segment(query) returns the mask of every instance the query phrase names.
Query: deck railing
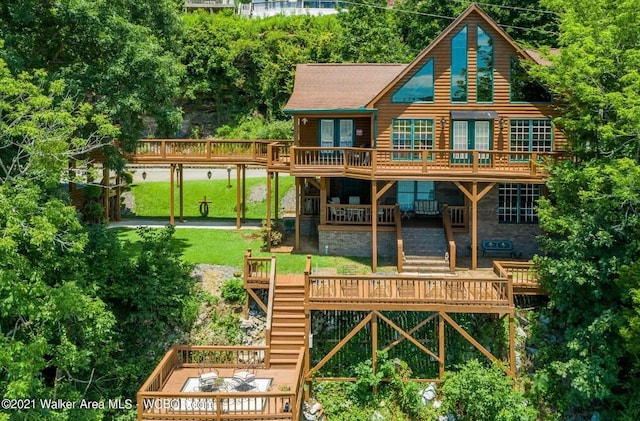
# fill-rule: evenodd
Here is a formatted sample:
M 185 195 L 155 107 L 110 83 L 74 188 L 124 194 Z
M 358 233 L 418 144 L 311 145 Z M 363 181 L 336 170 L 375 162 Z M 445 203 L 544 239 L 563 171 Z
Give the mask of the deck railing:
M 209 8 L 230 7 L 234 7 L 235 3 L 235 0 L 185 0 L 185 6 L 187 9 L 194 8 Z
M 175 163 L 185 162 L 194 163 L 217 163 L 260 164 L 267 165 L 269 153 L 268 144 L 281 144 L 285 147 L 293 142 L 286 140 L 281 141 L 267 140 L 231 140 L 209 139 L 141 139 L 138 143 L 134 152 L 126 156 L 129 161 L 135 163 L 157 163 L 168 162 Z M 276 155 L 277 160 L 285 160 L 287 156 Z
M 508 278 L 496 279 L 478 279 L 462 277 L 426 277 L 399 275 L 376 275 L 372 276 L 350 275 L 326 275 L 310 274 L 306 277 L 308 284 L 308 303 L 310 307 L 326 308 L 327 304 L 347 304 L 355 308 L 360 304 L 383 307 L 387 305 L 417 305 L 426 306 L 430 304 L 452 307 L 487 306 L 498 307 L 513 307 L 512 280 Z
M 245 288 L 268 288 L 270 282 L 273 262 L 274 260 L 270 257 L 252 257 L 252 249 L 248 249 L 244 256 L 244 276 Z
M 506 278 L 512 280 L 514 288 L 525 290 L 527 289 L 536 290 L 540 289 L 540 285 L 538 281 L 538 277 L 532 262 L 497 261 L 493 261 L 493 267 L 494 273 L 501 278 Z
M 285 171 L 303 175 L 307 174 L 320 175 L 324 173 L 351 176 L 442 175 L 508 176 L 517 175 L 524 177 L 537 178 L 546 175 L 544 163 L 547 159 L 564 158 L 560 153 L 546 152 L 456 150 L 428 150 L 422 149 L 402 150 L 364 148 L 344 148 L 294 147 L 291 140 L 231 140 L 209 139 L 142 139 L 132 154 L 126 155 L 129 161 L 135 163 L 197 163 L 251 164 L 266 165 L 269 171 Z
M 366 205 L 331 204 L 327 204 L 327 224 L 344 225 L 371 225 L 372 221 L 372 205 Z M 380 225 L 396 225 L 395 205 L 378 205 L 377 223 Z
M 448 214 L 450 220 L 452 229 L 457 230 L 465 230 L 468 228 L 467 211 L 465 206 L 447 206 L 446 211 Z
M 485 174 L 518 174 L 535 177 L 544 175 L 544 161 L 549 158 L 560 156 L 556 153 L 534 152 L 459 150 L 391 150 L 364 148 L 344 148 L 290 147 L 291 172 L 340 173 L 345 175 L 420 174 L 454 173 L 480 175 Z
M 266 368 L 265 361 L 267 346 L 197 346 L 177 345 L 170 348 L 156 368 L 137 393 L 138 420 L 174 420 L 186 417 L 191 420 L 221 420 L 228 416 L 235 419 L 252 420 L 259 420 L 265 417 L 294 420 L 295 411 L 283 413 L 284 402 L 293 402 L 296 398 L 296 390 L 284 391 L 250 392 L 242 391 L 220 392 L 162 392 L 166 382 L 176 368 L 200 367 L 204 364 L 213 368 Z

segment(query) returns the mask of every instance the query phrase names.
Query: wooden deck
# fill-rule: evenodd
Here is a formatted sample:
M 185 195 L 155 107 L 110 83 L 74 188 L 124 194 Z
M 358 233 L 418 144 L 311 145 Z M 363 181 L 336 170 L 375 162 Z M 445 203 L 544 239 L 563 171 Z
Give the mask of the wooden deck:
M 452 313 L 506 313 L 513 310 L 513 285 L 510 279 L 483 279 L 465 278 L 453 276 L 449 277 L 390 275 L 361 276 L 357 275 L 309 275 L 308 284 L 307 304 L 310 310 L 386 310 L 409 311 L 444 311 Z
M 369 148 L 339 148 L 295 147 L 292 141 L 281 140 L 151 139 L 141 139 L 134 153 L 127 156 L 129 162 L 137 164 L 237 164 L 266 166 L 268 171 L 285 172 L 298 177 L 312 177 L 321 176 L 387 180 L 392 179 L 457 180 L 475 180 L 489 182 L 499 182 L 507 179 L 513 182 L 542 182 L 547 174 L 543 164 L 550 159 L 561 159 L 563 155 L 555 153 L 461 150 L 389 150 Z
M 281 368 L 271 369 L 265 356 L 269 353 L 265 347 L 174 346 L 168 352 L 139 391 L 137 396 L 138 410 L 138 420 L 214 420 L 218 421 L 239 420 L 298 420 L 301 404 L 302 394 L 304 353 L 300 351 L 300 357 L 294 369 Z M 214 368 L 221 378 L 225 379 L 219 391 L 204 392 L 199 389 L 199 375 Z M 238 388 L 231 378 L 236 369 L 254 370 L 256 378 L 249 388 Z

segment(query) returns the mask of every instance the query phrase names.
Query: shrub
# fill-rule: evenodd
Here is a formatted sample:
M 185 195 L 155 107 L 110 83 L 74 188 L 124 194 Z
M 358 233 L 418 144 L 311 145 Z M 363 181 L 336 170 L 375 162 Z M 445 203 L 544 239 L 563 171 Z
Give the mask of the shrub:
M 456 372 L 450 372 L 445 375 L 441 390 L 442 396 L 442 410 L 453 414 L 456 420 L 463 421 L 467 420 L 472 421 L 478 420 L 493 421 L 533 421 L 537 419 L 537 412 L 526 400 L 521 392 L 514 388 L 513 380 L 505 374 L 502 370 L 495 366 L 488 368 L 483 366 L 476 360 L 471 360 L 463 366 Z
M 241 279 L 234 278 L 225 280 L 221 288 L 221 293 L 222 297 L 225 301 L 233 303 L 244 302 L 246 298 L 246 292 L 244 289 L 243 281 Z

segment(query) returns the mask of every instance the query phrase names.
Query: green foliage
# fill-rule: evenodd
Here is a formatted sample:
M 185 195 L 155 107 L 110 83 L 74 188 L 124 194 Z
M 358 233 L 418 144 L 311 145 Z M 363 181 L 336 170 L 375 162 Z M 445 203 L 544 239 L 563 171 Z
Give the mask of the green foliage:
M 43 190 L 27 180 L 20 180 L 16 185 L 0 184 L 0 230 L 3 234 L 0 244 L 0 329 L 0 363 L 3 369 L 0 379 L 0 395 L 9 398 L 58 398 L 75 402 L 81 394 L 76 384 L 80 381 L 88 399 L 96 397 L 96 391 L 108 383 L 97 375 L 89 389 L 83 382 L 91 380 L 94 369 L 100 370 L 103 364 L 112 365 L 111 355 L 115 347 L 112 337 L 115 319 L 86 277 L 87 267 L 84 258 L 87 237 L 77 218 L 75 209 L 54 198 L 47 197 Z M 24 419 L 53 419 L 48 416 L 44 418 L 36 411 L 25 411 Z M 84 419 L 91 419 L 91 414 L 85 414 Z
M 562 104 L 562 116 L 555 121 L 563 129 L 574 151 L 581 157 L 606 156 L 638 158 L 640 151 L 638 132 L 640 125 L 640 103 L 639 99 L 640 83 L 640 41 L 637 35 L 640 30 L 640 21 L 636 18 L 639 4 L 637 0 L 610 2 L 606 0 L 595 0 L 588 2 L 578 2 L 567 0 L 546 0 L 542 2 L 560 14 L 560 55 L 550 57 L 553 63 L 552 67 L 538 69 L 537 75 L 551 88 L 558 103 Z
M 126 242 L 120 242 L 115 231 L 100 225 L 90 227 L 90 241 L 86 255 L 87 261 L 91 263 L 91 270 L 87 277 L 97 289 L 117 319 L 117 336 L 119 365 L 110 368 L 117 381 L 112 387 L 124 396 L 132 396 L 142 380 L 148 375 L 169 346 L 182 339 L 183 332 L 190 328 L 199 311 L 199 303 L 195 289 L 195 281 L 190 277 L 191 265 L 182 262 L 179 245 L 173 239 L 175 229 L 171 226 L 161 229 L 139 228 L 136 233 L 141 247 L 133 248 Z
M 467 421 L 483 420 L 490 421 L 523 421 L 528 420 L 533 421 L 537 419 L 536 410 L 526 401 L 521 392 L 514 388 L 513 380 L 497 367 L 493 366 L 488 368 L 483 366 L 476 360 L 471 360 L 455 372 L 446 372 L 441 390 L 442 396 L 442 412 L 447 413 L 452 413 L 456 420 Z
M 376 372 L 373 371 L 371 359 L 359 363 L 353 368 L 358 378 L 354 383 L 342 383 L 338 382 L 324 383 L 316 387 L 316 397 L 323 405 L 328 418 L 332 420 L 359 420 L 368 421 L 372 419 L 424 421 L 435 419 L 435 410 L 422 402 L 421 394 L 424 387 L 417 383 L 409 380 L 411 373 L 406 363 L 398 359 L 388 359 L 386 352 L 379 352 L 376 364 Z M 373 393 L 375 387 L 377 392 Z
M 233 303 L 243 303 L 246 299 L 246 292 L 244 288 L 244 284 L 242 279 L 233 278 L 225 280 L 221 287 L 221 294 L 223 299 L 228 302 Z
M 640 205 L 640 168 L 630 159 L 594 160 L 580 164 L 565 163 L 552 168 L 552 177 L 548 182 L 550 197 L 539 202 L 540 225 L 546 233 L 541 242 L 546 255 L 537 259 L 541 282 L 549 294 L 550 302 L 538 336 L 540 350 L 536 356 L 537 371 L 535 385 L 541 400 L 553 402 L 568 414 L 597 410 L 604 411 L 621 397 L 621 389 L 632 390 L 637 387 L 635 357 L 635 350 L 625 345 L 625 338 L 631 338 L 637 304 L 633 299 L 638 282 L 623 266 L 632 266 L 640 258 L 640 244 L 637 239 L 640 232 L 640 216 L 637 211 Z
M 291 121 L 275 121 L 268 123 L 263 118 L 256 117 L 252 118 L 247 118 L 232 127 L 228 125 L 221 126 L 216 130 L 216 138 L 239 139 L 266 139 L 283 140 L 292 139 L 293 135 L 292 129 L 293 127 Z
M 180 115 L 172 103 L 184 70 L 175 53 L 179 48 L 180 25 L 177 6 L 173 0 L 158 0 L 152 5 L 132 0 L 113 2 L 99 2 L 83 0 L 45 0 L 28 5 L 12 2 L 3 2 L 0 23 L 0 32 L 4 38 L 5 48 L 0 54 L 16 72 L 44 69 L 48 71 L 51 80 L 65 79 L 71 98 L 91 103 L 97 112 L 108 115 L 122 129 L 118 138 L 124 145 L 138 138 L 143 128 L 143 116 L 156 117 L 160 132 L 165 134 L 174 132 L 180 122 Z
M 57 186 L 70 160 L 76 160 L 80 154 L 99 146 L 119 132 L 101 115 L 94 114 L 91 106 L 87 104 L 78 104 L 68 98 L 65 93 L 66 87 L 62 80 L 47 81 L 47 75 L 42 71 L 31 73 L 24 72 L 17 77 L 13 76 L 4 61 L 0 59 L 0 135 L 0 182 L 7 183 L 19 178 L 24 178 L 42 183 L 49 188 Z
M 343 28 L 337 43 L 337 48 L 344 61 L 360 63 L 387 63 L 406 62 L 413 58 L 413 53 L 409 52 L 406 46 L 398 36 L 398 30 L 393 10 L 387 9 L 385 0 L 362 0 L 349 4 L 348 13 L 339 13 L 338 19 Z M 428 45 L 425 41 L 421 49 Z

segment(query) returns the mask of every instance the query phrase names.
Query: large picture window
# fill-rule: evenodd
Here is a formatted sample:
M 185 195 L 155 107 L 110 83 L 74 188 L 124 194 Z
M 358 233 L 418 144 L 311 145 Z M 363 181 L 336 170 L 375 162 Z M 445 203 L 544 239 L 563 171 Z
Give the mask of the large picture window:
M 397 198 L 401 211 L 414 211 L 414 202 L 417 200 L 435 200 L 435 183 L 432 181 L 398 181 L 397 185 L 398 191 L 398 196 Z
M 433 149 L 434 135 L 434 119 L 394 119 L 392 125 L 392 149 L 397 150 L 416 150 Z M 417 152 L 392 152 L 392 159 L 397 160 L 412 160 L 421 159 L 421 153 Z
M 541 185 L 511 183 L 499 184 L 498 223 L 509 223 L 526 224 L 539 222 L 536 207 L 537 200 L 541 197 L 542 189 Z
M 477 30 L 476 50 L 477 54 L 476 73 L 476 102 L 493 102 L 493 88 L 494 84 L 493 80 L 494 66 L 494 43 L 492 38 L 478 25 Z
M 549 92 L 537 81 L 531 78 L 524 67 L 523 67 L 518 60 L 513 57 L 511 59 L 510 82 L 510 94 L 512 102 L 548 103 L 552 102 L 552 98 Z
M 427 63 L 392 96 L 392 102 L 397 103 L 434 102 L 434 60 L 430 59 Z
M 465 26 L 452 38 L 451 45 L 451 102 L 468 102 L 468 85 L 467 81 L 468 73 L 467 42 L 467 27 Z
M 519 152 L 528 152 L 524 154 L 511 155 L 511 161 L 528 161 L 530 157 L 529 153 L 536 152 L 551 152 L 553 140 L 553 129 L 551 121 L 547 119 L 516 119 L 510 121 L 510 151 Z

